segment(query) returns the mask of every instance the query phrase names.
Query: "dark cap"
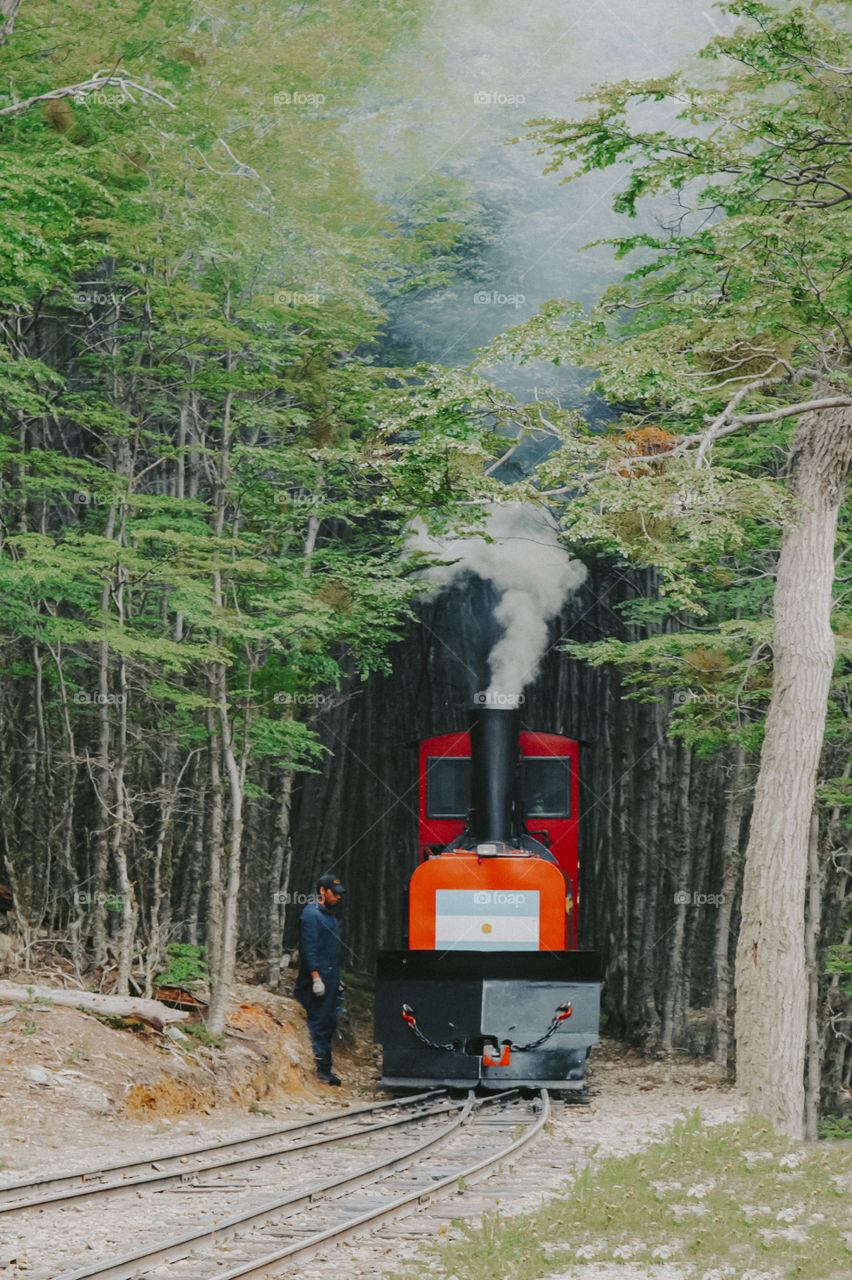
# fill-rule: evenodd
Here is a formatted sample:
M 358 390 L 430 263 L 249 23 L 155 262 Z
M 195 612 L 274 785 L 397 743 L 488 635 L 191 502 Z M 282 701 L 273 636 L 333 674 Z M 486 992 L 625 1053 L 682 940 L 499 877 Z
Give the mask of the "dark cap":
M 345 891 L 343 886 L 337 876 L 331 873 L 323 874 L 318 880 L 317 886 L 329 890 L 338 895 L 342 895 Z

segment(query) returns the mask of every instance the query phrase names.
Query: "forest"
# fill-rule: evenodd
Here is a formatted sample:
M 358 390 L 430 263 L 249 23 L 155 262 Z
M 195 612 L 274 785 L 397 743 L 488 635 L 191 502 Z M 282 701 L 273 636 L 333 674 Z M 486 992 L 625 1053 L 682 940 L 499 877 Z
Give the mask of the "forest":
M 418 51 L 434 47 L 435 8 L 425 0 L 294 4 L 286 0 L 0 0 L 0 935 L 3 958 L 25 972 L 53 962 L 102 991 L 150 996 L 179 953 L 210 977 L 209 1030 L 220 1031 L 238 964 L 276 990 L 297 937 L 299 904 L 330 868 L 345 880 L 347 968 L 370 974 L 378 947 L 399 944 L 407 880 L 416 859 L 416 742 L 462 726 L 469 699 L 489 683 L 512 589 L 538 617 L 541 648 L 517 682 L 527 724 L 581 741 L 580 942 L 603 954 L 605 1029 L 657 1054 L 687 1049 L 731 1066 L 753 1107 L 790 1133 L 816 1135 L 820 1115 L 852 1115 L 852 627 L 849 478 L 852 461 L 852 27 L 844 4 L 727 0 L 664 68 L 608 81 L 603 67 L 573 100 L 533 101 L 511 78 L 456 84 L 467 110 L 491 110 L 477 168 L 423 104 L 439 96 Z M 493 537 L 492 514 L 543 511 L 565 553 L 582 566 L 575 584 L 545 604 L 533 585 L 464 565 L 464 546 Z M 523 279 L 509 271 L 521 224 L 553 234 L 553 255 Z M 577 223 L 576 266 L 557 265 L 563 228 Z M 463 562 L 441 590 L 433 569 L 441 558 Z M 484 25 L 490 4 L 470 1 Z

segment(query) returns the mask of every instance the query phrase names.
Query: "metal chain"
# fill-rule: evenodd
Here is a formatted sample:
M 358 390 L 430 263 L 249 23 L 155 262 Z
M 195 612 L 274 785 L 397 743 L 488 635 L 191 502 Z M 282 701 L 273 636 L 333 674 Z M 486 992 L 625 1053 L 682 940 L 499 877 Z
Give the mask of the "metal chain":
M 419 1039 L 430 1048 L 444 1052 L 453 1052 L 457 1051 L 455 1044 L 451 1042 L 440 1044 L 431 1040 L 419 1029 L 414 1011 L 409 1005 L 404 1004 L 402 1008 L 402 1016 L 405 1021 Z
M 563 1022 L 572 1016 L 573 1009 L 568 1001 L 559 1006 L 548 1028 L 543 1035 L 536 1040 L 525 1045 L 519 1045 L 509 1042 L 509 1047 L 512 1052 L 522 1052 L 534 1050 L 543 1044 L 556 1032 Z M 410 1005 L 404 1004 L 402 1008 L 402 1017 L 418 1038 L 429 1047 L 435 1050 L 443 1052 L 457 1052 L 457 1046 L 452 1042 L 440 1044 L 428 1038 L 420 1029 L 417 1024 L 415 1012 Z
M 515 1052 L 524 1052 L 538 1048 L 550 1038 L 566 1019 L 571 1017 L 573 1010 L 571 1004 L 567 1002 L 558 1007 L 550 1025 L 544 1034 L 538 1039 L 525 1045 L 517 1045 L 510 1042 L 510 1051 Z

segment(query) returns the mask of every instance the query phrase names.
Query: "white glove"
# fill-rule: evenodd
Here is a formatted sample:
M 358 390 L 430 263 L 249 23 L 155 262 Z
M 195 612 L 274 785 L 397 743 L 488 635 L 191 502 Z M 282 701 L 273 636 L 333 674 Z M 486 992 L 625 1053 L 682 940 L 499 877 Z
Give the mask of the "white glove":
M 326 991 L 325 985 L 321 977 L 319 976 L 313 979 L 312 990 L 315 995 L 320 997 L 324 995 Z

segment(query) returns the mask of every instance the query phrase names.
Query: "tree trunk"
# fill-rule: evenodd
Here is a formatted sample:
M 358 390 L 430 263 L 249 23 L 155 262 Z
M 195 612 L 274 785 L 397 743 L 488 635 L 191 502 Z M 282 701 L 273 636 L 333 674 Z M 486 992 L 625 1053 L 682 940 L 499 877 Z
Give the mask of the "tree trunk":
M 821 1091 L 821 1050 L 819 1026 L 819 973 L 817 954 L 821 915 L 822 893 L 822 876 L 819 857 L 819 818 L 815 812 L 811 818 L 808 852 L 808 905 L 805 936 L 805 951 L 808 979 L 807 1054 L 807 1082 L 805 1098 L 805 1136 L 810 1141 L 817 1140 L 820 1095 Z
M 0 1003 L 24 1003 L 40 1001 L 40 1009 L 49 1009 L 52 1005 L 82 1009 L 89 1012 L 139 1019 L 157 1025 L 180 1022 L 188 1019 L 188 1012 L 172 1009 L 157 1001 L 133 997 L 111 995 L 43 986 L 19 985 L 0 980 Z
M 207 1026 L 210 1034 L 221 1035 L 224 1031 L 228 997 L 234 979 L 238 926 L 237 904 L 239 891 L 242 845 L 244 784 L 233 749 L 233 736 L 227 709 L 227 689 L 224 665 L 216 664 L 219 671 L 219 719 L 221 748 L 230 790 L 228 815 L 227 876 L 223 901 L 221 941 L 216 972 L 211 971 L 211 996 Z
M 20 7 L 21 0 L 0 0 L 0 48 L 5 43 L 12 33 L 15 23 L 16 16 Z
M 737 1080 L 750 1108 L 796 1139 L 804 1136 L 804 1075 L 808 986 L 805 968 L 804 913 L 809 831 L 835 651 L 829 620 L 834 576 L 834 551 L 838 512 L 852 457 L 852 413 L 847 409 L 822 410 L 803 416 L 791 459 L 791 491 L 804 507 L 785 529 L 779 558 L 774 604 L 774 677 L 745 863 L 741 924 L 736 963 Z
M 268 925 L 268 958 L 269 962 L 268 985 L 273 989 L 278 989 L 281 973 L 283 933 L 286 921 L 286 905 L 291 861 L 290 822 L 293 787 L 295 775 L 293 770 L 287 770 L 282 774 L 280 795 L 277 809 L 275 833 L 269 882 L 270 894 Z
M 692 902 L 694 886 L 691 880 L 690 847 L 690 792 L 692 753 L 689 747 L 681 744 L 678 753 L 681 761 L 677 776 L 678 824 L 681 834 L 681 843 L 674 866 L 677 879 L 674 891 L 674 910 L 673 933 L 669 948 L 669 970 L 667 974 L 661 1021 L 660 1046 L 664 1051 L 673 1048 L 679 988 L 682 982 L 685 963 L 684 944 L 686 929 L 687 906 Z
M 207 832 L 209 876 L 208 881 L 206 929 L 207 964 L 211 985 L 215 985 L 220 969 L 222 930 L 222 869 L 224 858 L 224 805 L 221 775 L 220 746 L 216 725 L 215 709 L 212 705 L 206 711 L 208 738 L 207 750 L 209 803 L 207 811 Z M 209 666 L 208 687 L 211 704 L 215 694 L 215 678 L 212 670 L 217 665 L 212 662 Z
M 731 922 L 740 873 L 741 861 L 740 838 L 748 793 L 745 750 L 738 744 L 734 749 L 726 807 L 722 854 L 723 862 L 722 898 L 718 911 L 716 923 L 713 1006 L 715 1023 L 714 1060 L 717 1066 L 727 1068 L 730 1045 L 729 1007 L 731 982 L 730 947 Z

